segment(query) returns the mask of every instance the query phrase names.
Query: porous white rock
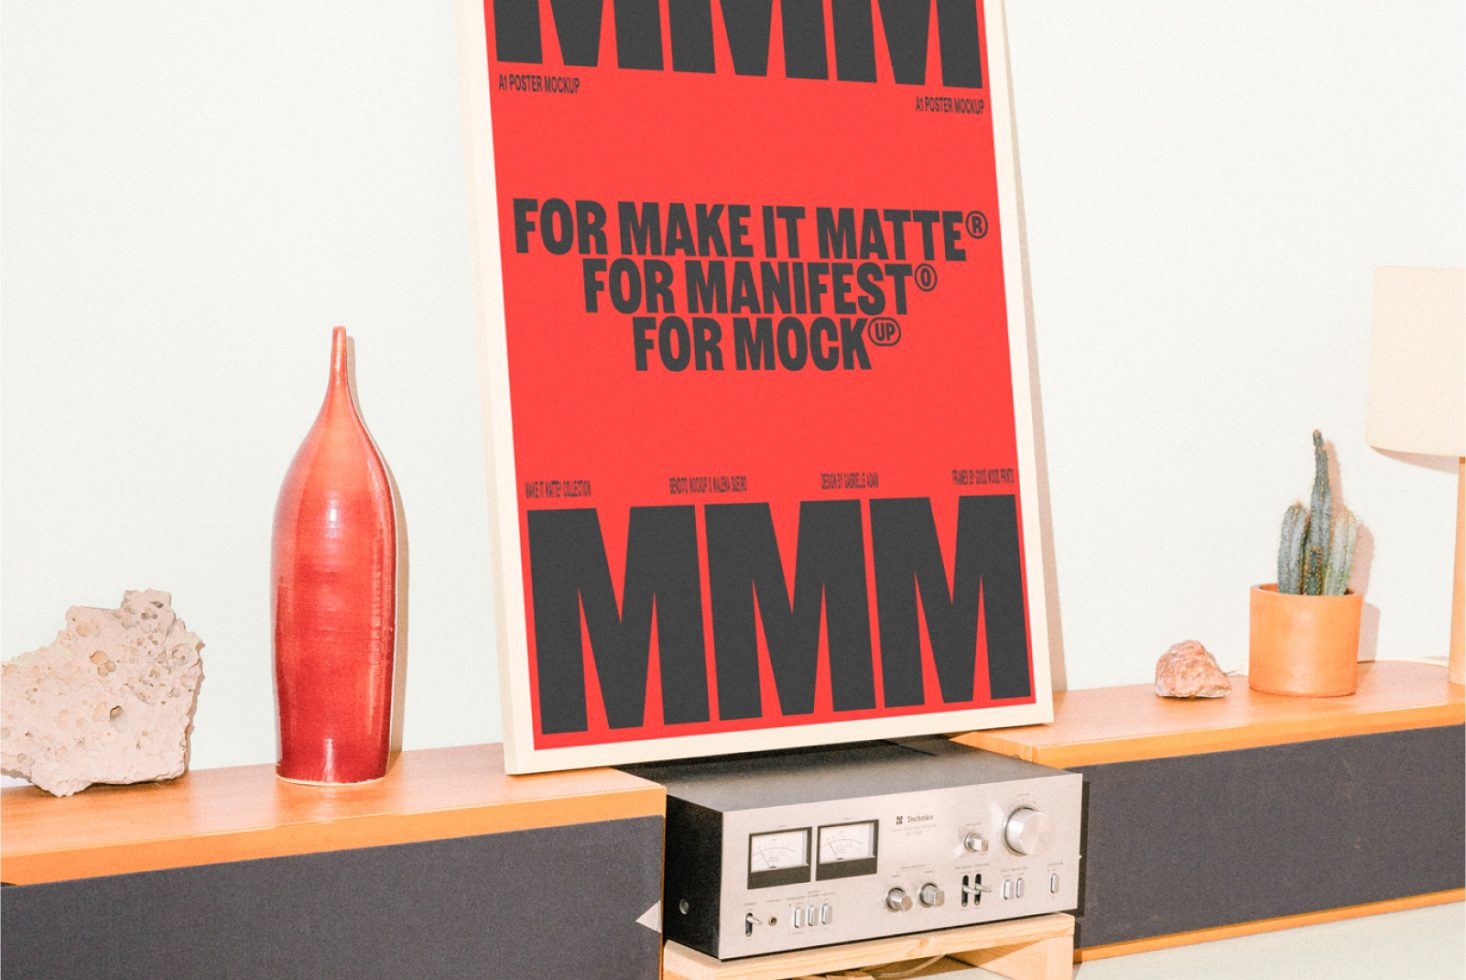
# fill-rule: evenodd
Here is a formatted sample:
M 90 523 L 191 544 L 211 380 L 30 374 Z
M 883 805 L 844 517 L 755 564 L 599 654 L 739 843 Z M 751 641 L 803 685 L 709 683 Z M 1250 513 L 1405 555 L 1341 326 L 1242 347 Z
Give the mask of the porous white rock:
M 24 778 L 56 796 L 69 796 L 94 783 L 124 784 L 176 778 L 186 770 L 189 728 L 202 675 L 201 642 L 173 612 L 169 593 L 145 590 L 125 592 L 121 606 L 114 610 L 73 605 L 66 614 L 66 626 L 49 646 L 18 655 L 0 667 L 0 770 Z

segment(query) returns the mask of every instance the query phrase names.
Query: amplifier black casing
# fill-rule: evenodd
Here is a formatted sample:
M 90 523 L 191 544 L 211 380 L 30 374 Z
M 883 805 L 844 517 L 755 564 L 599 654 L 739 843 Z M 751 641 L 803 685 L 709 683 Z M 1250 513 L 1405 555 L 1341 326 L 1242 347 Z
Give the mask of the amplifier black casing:
M 721 858 L 723 842 L 723 815 L 715 810 L 669 795 L 667 803 L 666 867 L 664 873 L 664 896 L 663 905 L 664 931 L 678 936 L 683 943 L 693 948 L 717 948 L 719 939 L 718 906 L 714 903 L 697 900 L 696 896 L 719 893 L 721 889 Z M 694 880 L 694 869 L 709 869 Z M 681 910 L 686 901 L 686 912 Z

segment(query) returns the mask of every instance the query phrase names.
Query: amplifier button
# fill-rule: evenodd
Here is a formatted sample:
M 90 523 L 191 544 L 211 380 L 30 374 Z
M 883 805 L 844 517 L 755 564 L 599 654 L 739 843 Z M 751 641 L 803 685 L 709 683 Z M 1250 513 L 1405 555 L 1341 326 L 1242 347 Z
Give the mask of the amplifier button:
M 827 903 L 821 907 L 820 922 L 823 925 L 827 925 L 831 922 L 832 916 L 832 907 Z
M 1013 883 L 1011 879 L 1005 879 L 1002 888 L 1002 895 L 1005 900 L 1013 898 Z
M 818 924 L 817 911 L 816 906 L 810 904 L 807 909 L 807 918 L 808 924 L 812 927 Z
M 805 911 L 803 907 L 795 907 L 792 915 L 794 929 L 802 928 L 804 924 Z
M 1049 881 L 1049 889 L 1051 893 L 1057 893 L 1059 889 L 1059 875 L 1056 873 L 1051 873 Z
M 1022 898 L 1024 894 L 1024 879 L 1020 877 L 1016 879 L 1014 886 L 1014 893 L 1016 898 Z

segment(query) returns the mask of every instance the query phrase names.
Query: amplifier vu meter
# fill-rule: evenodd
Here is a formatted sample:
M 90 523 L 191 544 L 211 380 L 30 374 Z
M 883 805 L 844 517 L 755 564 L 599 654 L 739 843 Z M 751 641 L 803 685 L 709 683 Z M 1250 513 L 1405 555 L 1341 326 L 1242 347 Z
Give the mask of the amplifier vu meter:
M 1072 909 L 1077 905 L 1082 776 L 965 747 L 938 737 L 628 767 L 628 771 L 665 785 L 668 794 L 663 919 L 666 938 L 724 960 Z

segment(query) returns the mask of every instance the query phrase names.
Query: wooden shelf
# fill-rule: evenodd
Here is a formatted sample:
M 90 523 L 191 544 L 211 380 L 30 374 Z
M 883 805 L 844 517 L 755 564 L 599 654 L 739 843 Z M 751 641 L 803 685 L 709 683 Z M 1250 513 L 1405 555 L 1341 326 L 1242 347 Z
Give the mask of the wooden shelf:
M 1466 723 L 1462 686 L 1448 684 L 1445 665 L 1395 661 L 1360 663 L 1357 693 L 1340 698 L 1293 698 L 1250 691 L 1245 676 L 1232 677 L 1233 693 L 1227 698 L 1186 700 L 1157 697 L 1151 684 L 1061 692 L 1054 694 L 1055 723 L 972 733 L 957 737 L 959 742 L 1036 763 L 1062 768 L 1172 757 L 1314 740 Z
M 7 788 L 0 797 L 4 833 L 0 845 L 0 881 L 28 884 L 252 859 L 453 838 L 642 816 L 663 816 L 666 792 L 658 785 L 609 768 L 511 777 L 504 774 L 501 745 L 407 751 L 394 757 L 385 779 L 352 787 L 323 787 L 293 784 L 277 779 L 272 765 L 200 770 L 169 782 L 117 787 L 98 785 L 69 798 L 56 798 L 32 787 Z
M 1069 980 L 1073 955 L 1074 917 L 1062 913 L 1006 921 L 722 962 L 670 941 L 664 945 L 662 980 L 785 980 L 833 971 L 867 968 L 893 962 L 945 956 L 1017 980 Z

